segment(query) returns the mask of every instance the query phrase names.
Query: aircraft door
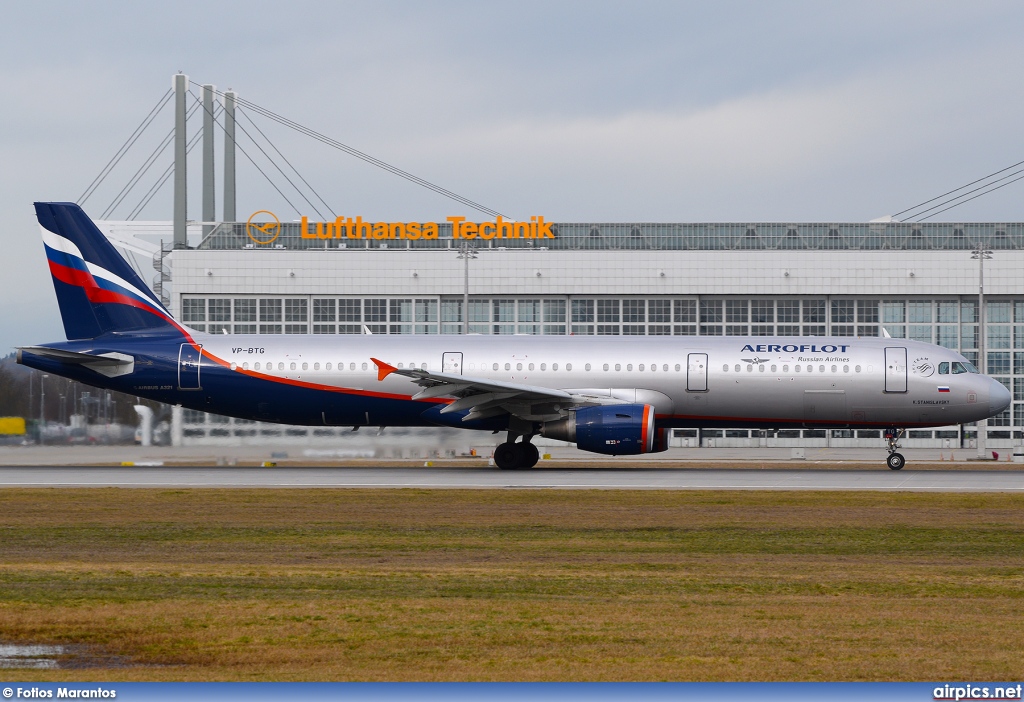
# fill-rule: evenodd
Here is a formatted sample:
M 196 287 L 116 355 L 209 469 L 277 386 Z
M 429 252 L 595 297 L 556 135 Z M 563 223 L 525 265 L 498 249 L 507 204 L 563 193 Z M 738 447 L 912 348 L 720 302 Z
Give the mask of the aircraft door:
M 442 372 L 444 373 L 461 375 L 463 371 L 462 367 L 463 363 L 463 353 L 459 352 L 444 352 L 442 359 Z
M 708 353 L 689 353 L 687 361 L 687 391 L 703 392 L 708 390 L 707 381 Z
M 885 347 L 885 393 L 907 393 L 907 349 L 903 347 Z
M 201 389 L 200 379 L 201 353 L 202 346 L 195 346 L 187 343 L 180 345 L 178 371 L 178 389 L 183 390 L 197 390 Z

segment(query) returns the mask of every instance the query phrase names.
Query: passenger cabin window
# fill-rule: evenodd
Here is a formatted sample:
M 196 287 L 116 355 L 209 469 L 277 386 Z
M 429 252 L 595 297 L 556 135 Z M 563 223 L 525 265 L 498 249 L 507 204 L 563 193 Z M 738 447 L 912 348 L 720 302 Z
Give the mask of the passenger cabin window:
M 950 366 L 949 362 L 943 362 L 938 365 L 938 374 L 943 375 L 949 374 L 949 366 Z

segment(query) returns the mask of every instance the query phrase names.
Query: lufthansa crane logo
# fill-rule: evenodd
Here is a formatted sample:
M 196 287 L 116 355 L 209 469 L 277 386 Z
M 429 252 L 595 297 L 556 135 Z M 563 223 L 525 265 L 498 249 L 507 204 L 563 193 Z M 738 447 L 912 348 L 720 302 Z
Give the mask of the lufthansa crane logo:
M 249 218 L 246 225 L 246 232 L 250 239 L 256 243 L 262 245 L 267 245 L 273 243 L 279 236 L 281 229 L 280 221 L 274 213 L 266 210 L 261 210 L 252 214 Z M 266 215 L 262 219 L 267 220 L 268 218 L 273 221 L 265 221 L 258 222 L 254 221 L 259 215 Z

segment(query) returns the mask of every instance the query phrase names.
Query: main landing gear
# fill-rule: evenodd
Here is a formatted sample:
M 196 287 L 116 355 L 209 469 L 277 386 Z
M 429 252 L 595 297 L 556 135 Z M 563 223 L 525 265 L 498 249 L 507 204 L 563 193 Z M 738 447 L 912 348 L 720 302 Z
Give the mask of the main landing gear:
M 495 448 L 493 456 L 494 461 L 498 468 L 506 470 L 513 469 L 526 469 L 534 467 L 540 459 L 539 450 L 530 442 L 532 435 L 526 435 L 521 442 L 515 443 L 516 436 L 510 432 L 508 440 Z
M 900 447 L 898 443 L 899 438 L 903 435 L 904 429 L 891 428 L 884 431 L 884 435 L 887 442 L 887 449 L 889 453 L 886 461 L 889 468 L 896 471 L 901 470 L 905 464 L 905 459 L 903 455 L 897 452 Z

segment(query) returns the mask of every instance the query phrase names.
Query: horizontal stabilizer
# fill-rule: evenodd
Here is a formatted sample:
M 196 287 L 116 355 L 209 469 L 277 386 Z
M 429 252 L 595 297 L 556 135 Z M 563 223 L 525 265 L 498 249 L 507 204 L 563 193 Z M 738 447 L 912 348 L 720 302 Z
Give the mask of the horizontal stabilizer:
M 115 377 L 133 372 L 135 358 L 129 355 L 115 352 L 100 354 L 91 354 L 71 351 L 42 346 L 30 346 L 17 348 L 19 364 L 21 360 L 21 353 L 26 352 L 39 356 L 56 360 L 65 364 L 82 365 L 108 377 Z

